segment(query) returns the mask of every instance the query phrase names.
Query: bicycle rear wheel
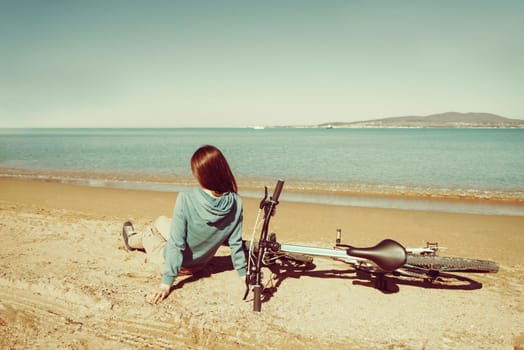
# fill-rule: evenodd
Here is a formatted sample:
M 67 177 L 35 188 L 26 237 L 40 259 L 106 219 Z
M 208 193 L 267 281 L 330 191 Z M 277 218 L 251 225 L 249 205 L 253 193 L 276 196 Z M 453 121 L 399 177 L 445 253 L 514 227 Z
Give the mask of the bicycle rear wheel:
M 499 269 L 498 265 L 493 261 L 474 259 L 454 257 L 444 257 L 433 255 L 407 255 L 407 261 L 404 267 L 446 272 L 476 272 L 493 273 L 498 271 Z

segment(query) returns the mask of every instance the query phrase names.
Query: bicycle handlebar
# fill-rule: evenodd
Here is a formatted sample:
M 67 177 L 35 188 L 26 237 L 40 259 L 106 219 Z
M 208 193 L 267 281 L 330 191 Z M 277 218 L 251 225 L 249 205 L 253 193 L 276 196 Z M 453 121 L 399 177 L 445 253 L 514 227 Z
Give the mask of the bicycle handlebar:
M 278 200 L 284 185 L 284 181 L 280 179 L 277 182 L 274 192 L 271 198 L 272 201 L 278 202 Z

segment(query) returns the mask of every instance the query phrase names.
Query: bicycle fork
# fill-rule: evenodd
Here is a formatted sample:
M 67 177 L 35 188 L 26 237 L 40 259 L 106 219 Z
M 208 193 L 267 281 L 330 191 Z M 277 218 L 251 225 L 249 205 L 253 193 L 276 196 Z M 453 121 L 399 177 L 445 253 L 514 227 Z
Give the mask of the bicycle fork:
M 248 275 L 246 281 L 248 289 L 250 283 L 253 287 L 254 300 L 253 305 L 253 310 L 257 312 L 261 312 L 262 294 L 262 274 L 261 270 L 263 258 L 266 252 L 268 242 L 267 238 L 270 220 L 271 216 L 272 216 L 276 206 L 278 204 L 278 200 L 284 184 L 284 180 L 278 180 L 272 196 L 267 201 L 267 187 L 266 190 L 266 195 L 260 204 L 260 208 L 263 208 L 265 212 L 264 221 L 260 237 L 258 244 L 256 264 L 252 267 L 252 271 L 248 271 Z M 246 296 L 249 291 L 246 291 Z

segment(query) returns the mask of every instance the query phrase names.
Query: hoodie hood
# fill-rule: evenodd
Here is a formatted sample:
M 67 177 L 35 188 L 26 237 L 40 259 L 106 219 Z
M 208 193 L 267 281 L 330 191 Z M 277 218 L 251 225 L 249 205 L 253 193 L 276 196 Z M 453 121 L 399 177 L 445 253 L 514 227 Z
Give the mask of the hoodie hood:
M 198 203 L 193 207 L 198 211 L 198 215 L 208 224 L 215 224 L 227 217 L 236 212 L 238 197 L 235 193 L 230 192 L 222 194 L 220 197 L 216 198 L 211 196 L 200 188 L 196 188 L 193 190 L 199 192 L 193 197 Z

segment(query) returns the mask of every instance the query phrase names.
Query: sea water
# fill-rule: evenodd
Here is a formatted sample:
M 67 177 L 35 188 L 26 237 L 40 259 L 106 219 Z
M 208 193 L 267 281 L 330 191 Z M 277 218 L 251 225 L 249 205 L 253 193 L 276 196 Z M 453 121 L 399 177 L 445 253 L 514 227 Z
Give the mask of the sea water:
M 90 185 L 161 190 L 180 190 L 191 176 L 189 160 L 195 149 L 204 144 L 213 144 L 220 148 L 227 158 L 240 184 L 266 184 L 271 187 L 278 178 L 286 179 L 286 189 L 295 190 L 283 195 L 282 199 L 317 202 L 344 205 L 376 206 L 431 210 L 462 211 L 454 208 L 452 202 L 427 201 L 432 198 L 470 198 L 482 200 L 502 199 L 520 202 L 524 201 L 524 129 L 302 129 L 290 128 L 241 129 L 0 129 L 0 176 L 49 177 L 58 181 L 83 182 Z M 484 201 L 471 205 L 479 207 L 468 211 L 524 215 L 522 206 L 493 205 Z M 260 193 L 247 186 L 244 195 L 255 196 Z M 380 199 L 368 195 L 383 195 Z

